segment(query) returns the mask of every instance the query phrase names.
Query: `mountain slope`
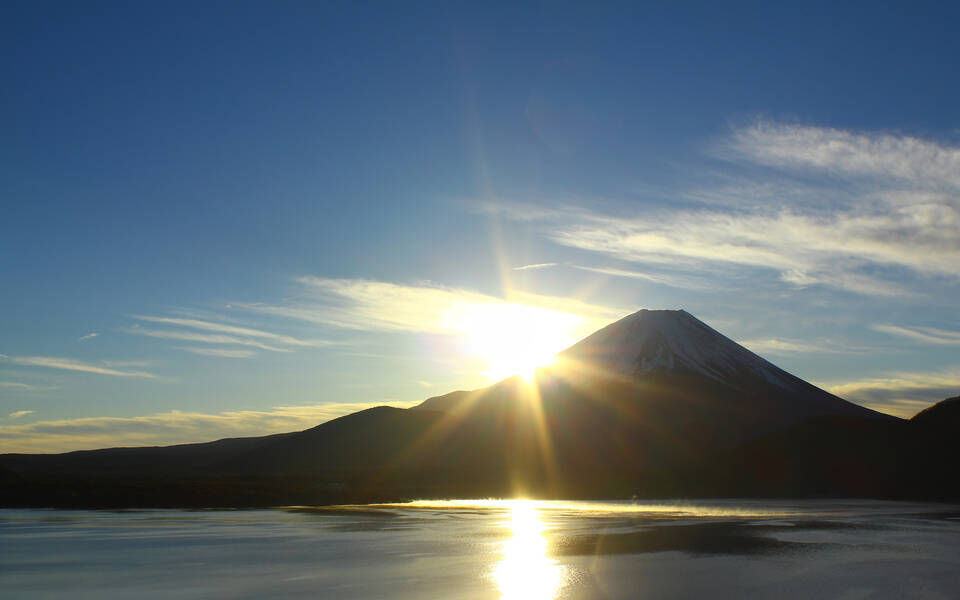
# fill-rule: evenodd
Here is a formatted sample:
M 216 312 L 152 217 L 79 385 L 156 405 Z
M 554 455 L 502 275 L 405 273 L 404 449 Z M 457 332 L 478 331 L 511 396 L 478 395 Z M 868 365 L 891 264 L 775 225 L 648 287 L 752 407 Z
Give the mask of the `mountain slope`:
M 641 310 L 596 332 L 558 355 L 556 364 L 537 372 L 541 399 L 544 404 L 579 396 L 582 402 L 618 409 L 626 413 L 655 413 L 643 415 L 671 427 L 708 421 L 712 439 L 735 438 L 793 424 L 816 416 L 844 416 L 885 419 L 894 418 L 845 401 L 790 374 L 715 331 L 685 311 L 659 311 Z M 429 399 L 416 408 L 448 412 L 454 407 L 476 404 L 477 395 L 490 396 L 483 390 L 472 392 L 460 391 Z
M 530 493 L 570 496 L 631 493 L 641 485 L 677 488 L 683 475 L 707 469 L 714 455 L 816 417 L 897 423 L 901 420 L 851 404 L 787 373 L 725 337 L 683 311 L 640 311 L 603 329 L 561 353 L 555 366 L 540 371 L 534 386 L 516 376 L 479 390 L 454 392 L 429 399 L 408 411 L 396 411 L 389 427 L 359 412 L 351 438 L 332 433 L 333 422 L 280 440 L 269 449 L 242 461 L 244 468 L 275 472 L 330 474 L 336 464 L 349 464 L 381 483 L 392 481 L 394 490 L 416 481 L 430 489 L 462 490 L 470 482 L 481 492 L 514 494 L 519 487 Z
M 53 498 L 51 505 L 182 505 L 186 506 L 308 504 L 369 501 L 407 497 L 531 495 L 574 498 L 590 497 L 823 494 L 892 495 L 902 484 L 910 466 L 896 456 L 910 455 L 915 445 L 907 422 L 851 404 L 793 376 L 706 326 L 684 311 L 640 311 L 598 331 L 560 354 L 555 365 L 539 370 L 535 385 L 515 376 L 480 390 L 460 391 L 428 399 L 413 409 L 375 408 L 345 416 L 298 433 L 165 448 L 119 449 L 46 456 L 10 455 L 0 457 L 0 464 L 35 486 L 8 503 L 36 506 L 37 498 Z
M 927 428 L 940 429 L 945 429 L 953 431 L 960 431 L 960 396 L 956 396 L 939 402 L 921 411 L 911 418 L 911 422 Z
M 708 395 L 721 387 L 749 396 L 765 395 L 771 398 L 783 398 L 778 407 L 793 419 L 824 415 L 842 415 L 887 418 L 887 416 L 843 400 L 802 380 L 783 370 L 719 333 L 683 310 L 641 310 L 596 332 L 560 354 L 558 360 L 588 365 L 605 373 L 641 379 L 661 373 L 700 378 L 699 385 L 704 385 L 703 394 Z

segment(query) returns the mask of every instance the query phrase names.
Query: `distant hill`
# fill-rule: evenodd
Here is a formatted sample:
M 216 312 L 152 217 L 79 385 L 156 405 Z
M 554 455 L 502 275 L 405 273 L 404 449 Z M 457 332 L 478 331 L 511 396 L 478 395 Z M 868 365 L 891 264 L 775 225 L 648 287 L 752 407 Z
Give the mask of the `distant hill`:
M 411 409 L 378 407 L 342 417 L 301 432 L 158 448 L 124 448 L 50 455 L 2 455 L 0 462 L 18 480 L 0 490 L 0 504 L 11 506 L 253 506 L 363 502 L 422 497 L 475 497 L 524 495 L 571 498 L 603 498 L 691 496 L 802 496 L 949 497 L 959 490 L 932 467 L 931 454 L 954 449 L 956 398 L 906 421 L 849 403 L 788 373 L 727 338 L 684 311 L 643 311 L 611 324 L 558 355 L 557 363 L 538 372 L 535 386 L 516 376 L 480 390 L 455 392 L 432 398 Z
M 919 425 L 930 428 L 945 429 L 955 432 L 960 432 L 960 396 L 956 396 L 937 403 L 921 411 L 910 420 Z

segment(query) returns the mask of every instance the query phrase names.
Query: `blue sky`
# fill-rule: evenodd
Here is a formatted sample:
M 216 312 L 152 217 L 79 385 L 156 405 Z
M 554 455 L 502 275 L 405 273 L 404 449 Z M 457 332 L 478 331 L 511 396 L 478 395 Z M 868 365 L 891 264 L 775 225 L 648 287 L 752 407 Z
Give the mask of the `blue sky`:
M 554 350 L 637 308 L 682 308 L 788 370 L 853 401 L 905 416 L 960 390 L 960 125 L 956 109 L 957 10 L 941 3 L 657 4 L 262 3 L 7 3 L 0 10 L 0 113 L 4 132 L 0 146 L 0 451 L 38 451 L 191 441 L 300 429 L 362 407 L 383 403 L 404 406 L 453 389 L 480 387 L 503 375 L 490 356 Z

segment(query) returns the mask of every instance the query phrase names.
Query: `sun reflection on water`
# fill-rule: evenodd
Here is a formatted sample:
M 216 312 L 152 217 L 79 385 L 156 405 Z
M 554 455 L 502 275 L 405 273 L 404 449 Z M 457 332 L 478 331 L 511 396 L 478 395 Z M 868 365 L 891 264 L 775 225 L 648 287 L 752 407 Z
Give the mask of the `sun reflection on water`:
M 530 501 L 518 500 L 510 502 L 511 517 L 507 526 L 511 529 L 512 537 L 504 543 L 500 562 L 494 568 L 493 577 L 499 587 L 502 600 L 522 599 L 527 600 L 555 600 L 564 585 L 564 567 L 547 555 L 547 541 L 543 533 L 544 525 L 538 514 L 536 504 Z

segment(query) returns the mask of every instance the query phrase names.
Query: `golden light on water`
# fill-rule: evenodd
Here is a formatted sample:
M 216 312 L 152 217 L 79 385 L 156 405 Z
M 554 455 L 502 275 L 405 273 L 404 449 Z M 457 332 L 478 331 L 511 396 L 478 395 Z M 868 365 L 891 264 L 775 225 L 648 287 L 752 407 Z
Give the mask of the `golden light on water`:
M 759 502 L 711 501 L 705 504 L 681 503 L 674 501 L 583 501 L 549 500 L 485 499 L 459 499 L 451 500 L 437 499 L 369 505 L 363 506 L 436 510 L 460 509 L 465 510 L 498 510 L 507 509 L 511 511 L 518 506 L 535 510 L 534 515 L 539 519 L 539 514 L 548 513 L 563 515 L 598 515 L 621 514 L 641 517 L 645 516 L 686 518 L 697 517 L 760 517 L 764 518 L 797 516 L 797 512 L 785 507 L 772 508 Z
M 357 506 L 366 510 L 380 508 L 447 512 L 459 510 L 489 514 L 496 527 L 506 528 L 511 536 L 499 546 L 491 557 L 495 561 L 485 575 L 485 581 L 496 587 L 502 600 L 556 600 L 581 585 L 581 579 L 575 567 L 564 565 L 550 556 L 544 516 L 563 521 L 588 516 L 627 515 L 638 518 L 694 520 L 700 518 L 793 518 L 811 514 L 787 503 L 753 502 L 713 500 L 702 504 L 680 503 L 673 501 L 576 501 L 513 499 L 439 499 Z M 504 510 L 508 511 L 508 520 L 502 520 Z
M 573 314 L 516 303 L 474 303 L 455 306 L 446 316 L 447 328 L 465 334 L 466 352 L 477 358 L 485 365 L 486 375 L 496 380 L 519 374 L 529 381 L 533 379 L 535 369 L 552 363 L 556 354 L 577 340 L 577 332 L 581 328 L 583 319 Z
M 547 541 L 543 533 L 544 527 L 534 502 L 523 500 L 511 501 L 511 517 L 508 525 L 513 536 L 503 544 L 501 559 L 494 568 L 493 577 L 501 593 L 501 600 L 554 600 L 564 586 L 565 568 L 547 554 Z

